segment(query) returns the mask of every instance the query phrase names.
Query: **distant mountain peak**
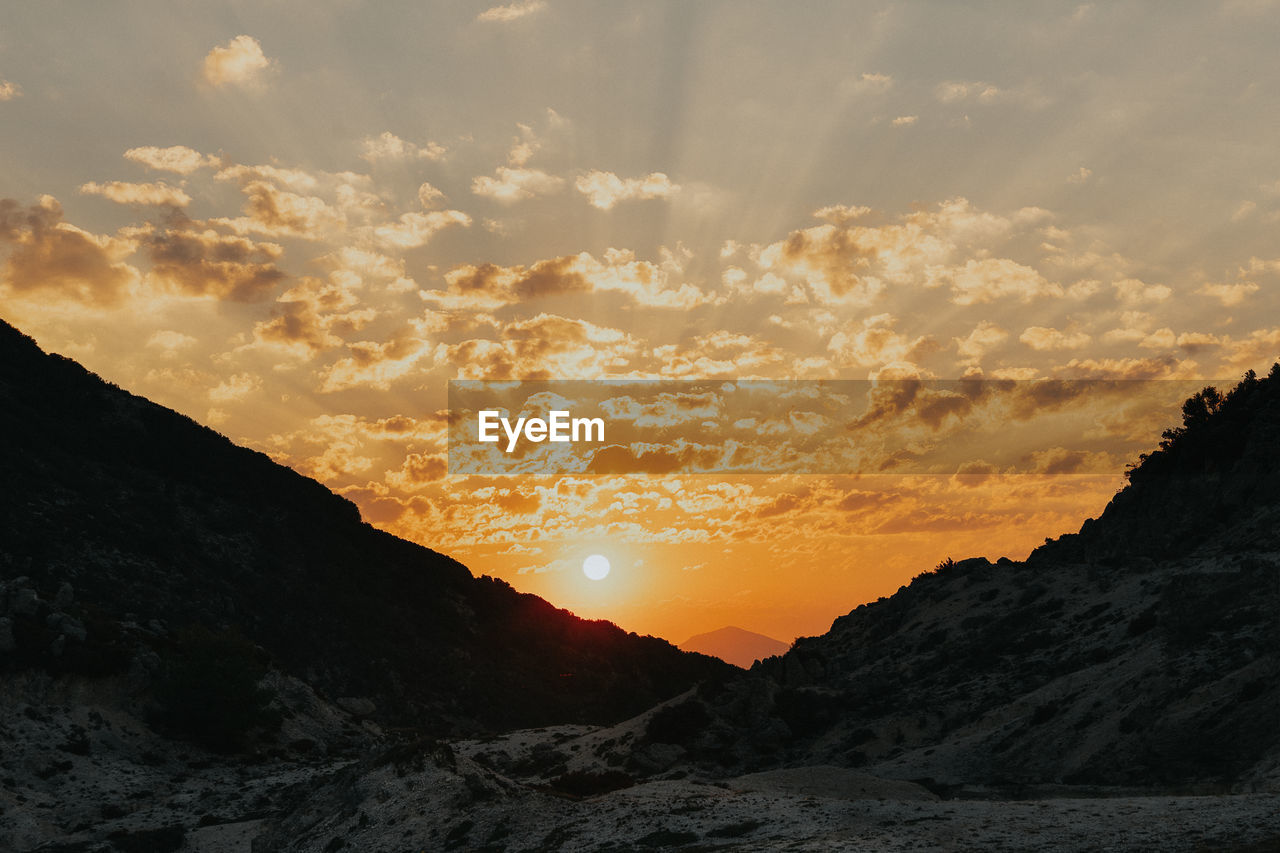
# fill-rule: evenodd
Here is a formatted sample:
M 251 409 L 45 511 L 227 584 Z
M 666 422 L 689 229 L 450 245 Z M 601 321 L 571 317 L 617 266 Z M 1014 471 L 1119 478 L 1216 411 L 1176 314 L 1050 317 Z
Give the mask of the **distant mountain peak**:
M 783 654 L 789 649 L 788 644 L 770 637 L 735 626 L 727 626 L 709 632 L 698 634 L 679 644 L 681 649 L 713 656 L 745 669 L 750 668 L 756 661 Z

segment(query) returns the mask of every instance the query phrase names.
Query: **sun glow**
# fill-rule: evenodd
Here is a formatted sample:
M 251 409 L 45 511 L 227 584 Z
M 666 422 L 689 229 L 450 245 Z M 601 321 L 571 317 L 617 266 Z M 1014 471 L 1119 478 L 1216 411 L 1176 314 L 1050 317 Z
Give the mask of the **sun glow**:
M 601 554 L 591 554 L 583 560 L 582 570 L 585 576 L 590 579 L 595 581 L 602 580 L 610 573 L 611 568 L 609 560 Z

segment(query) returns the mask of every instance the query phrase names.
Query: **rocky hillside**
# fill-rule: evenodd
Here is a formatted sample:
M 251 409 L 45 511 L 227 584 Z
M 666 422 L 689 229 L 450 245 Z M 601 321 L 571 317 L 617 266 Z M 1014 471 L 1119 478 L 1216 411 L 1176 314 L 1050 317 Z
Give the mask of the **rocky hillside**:
M 1053 785 L 1120 786 L 1174 790 L 1274 790 L 1280 787 L 1280 367 L 1264 380 L 1250 375 L 1226 396 L 1209 389 L 1186 402 L 1183 426 L 1168 430 L 1160 449 L 1140 459 L 1122 490 L 1098 519 L 1034 552 L 1026 562 L 978 558 L 944 563 L 892 595 L 838 618 L 827 635 L 799 640 L 788 654 L 757 665 L 748 677 L 731 685 L 705 688 L 690 704 L 678 740 L 682 759 L 711 770 L 831 763 L 901 779 L 923 780 L 939 792 L 995 789 L 1014 794 Z
M 440 733 L 547 723 L 617 721 L 730 669 L 720 661 L 679 651 L 663 640 L 626 633 L 610 623 L 582 620 L 490 577 L 476 578 L 458 562 L 364 524 L 355 506 L 316 483 L 163 407 L 113 387 L 68 359 L 42 353 L 32 341 L 0 321 L 0 669 L 104 676 L 127 671 L 143 660 L 218 667 L 227 648 L 246 672 L 268 667 L 300 678 L 330 698 L 344 697 L 382 724 L 411 725 Z

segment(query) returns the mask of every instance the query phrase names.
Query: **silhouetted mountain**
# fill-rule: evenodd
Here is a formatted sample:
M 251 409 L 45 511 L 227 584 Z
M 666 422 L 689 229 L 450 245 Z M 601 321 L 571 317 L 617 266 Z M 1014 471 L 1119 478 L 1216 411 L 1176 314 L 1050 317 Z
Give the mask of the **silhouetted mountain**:
M 235 630 L 268 653 L 274 665 L 334 697 L 372 699 L 380 721 L 448 729 L 618 720 L 686 689 L 697 680 L 730 671 L 721 661 L 679 651 L 663 640 L 629 634 L 608 622 L 583 620 L 491 577 L 473 578 L 464 565 L 364 524 L 355 505 L 314 482 L 170 410 L 111 386 L 67 358 L 45 354 L 28 338 L 0 321 L 0 581 L 0 658 L 0 667 L 103 673 L 127 669 L 141 644 L 164 654 L 189 626 Z
M 702 721 L 683 730 L 679 745 L 702 766 L 753 769 L 787 765 L 839 764 L 894 778 L 927 780 L 941 791 L 953 786 L 1087 785 L 1250 790 L 1280 788 L 1280 365 L 1264 380 L 1251 374 L 1226 396 L 1208 389 L 1186 402 L 1183 426 L 1167 431 L 1160 449 L 1142 458 L 1100 518 L 1036 550 L 1025 562 L 978 559 L 945 562 L 897 592 L 839 618 L 825 636 L 799 639 L 787 655 L 759 663 L 739 682 L 702 689 L 686 717 Z
M 734 626 L 729 626 L 693 636 L 678 646 L 684 650 L 710 655 L 745 669 L 750 667 L 754 662 L 786 653 L 788 644 L 767 636 Z

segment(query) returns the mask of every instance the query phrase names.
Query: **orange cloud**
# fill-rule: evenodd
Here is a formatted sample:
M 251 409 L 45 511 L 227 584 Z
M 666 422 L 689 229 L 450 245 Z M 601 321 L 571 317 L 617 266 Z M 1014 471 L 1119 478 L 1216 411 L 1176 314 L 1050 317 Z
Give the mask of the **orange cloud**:
M 152 264 L 150 277 L 169 290 L 193 296 L 206 296 L 238 302 L 253 302 L 264 297 L 287 277 L 274 263 L 284 251 L 280 246 L 270 243 L 258 243 L 243 237 L 224 235 L 177 214 L 163 226 L 151 228 L 142 234 L 141 243 L 148 253 Z
M 12 199 L 0 200 L 0 243 L 10 247 L 0 281 L 13 292 L 47 291 L 78 302 L 111 305 L 119 303 L 139 281 L 138 271 L 123 260 L 135 251 L 131 242 L 91 234 L 63 220 L 63 209 L 56 199 L 46 195 L 35 205 L 25 208 Z

